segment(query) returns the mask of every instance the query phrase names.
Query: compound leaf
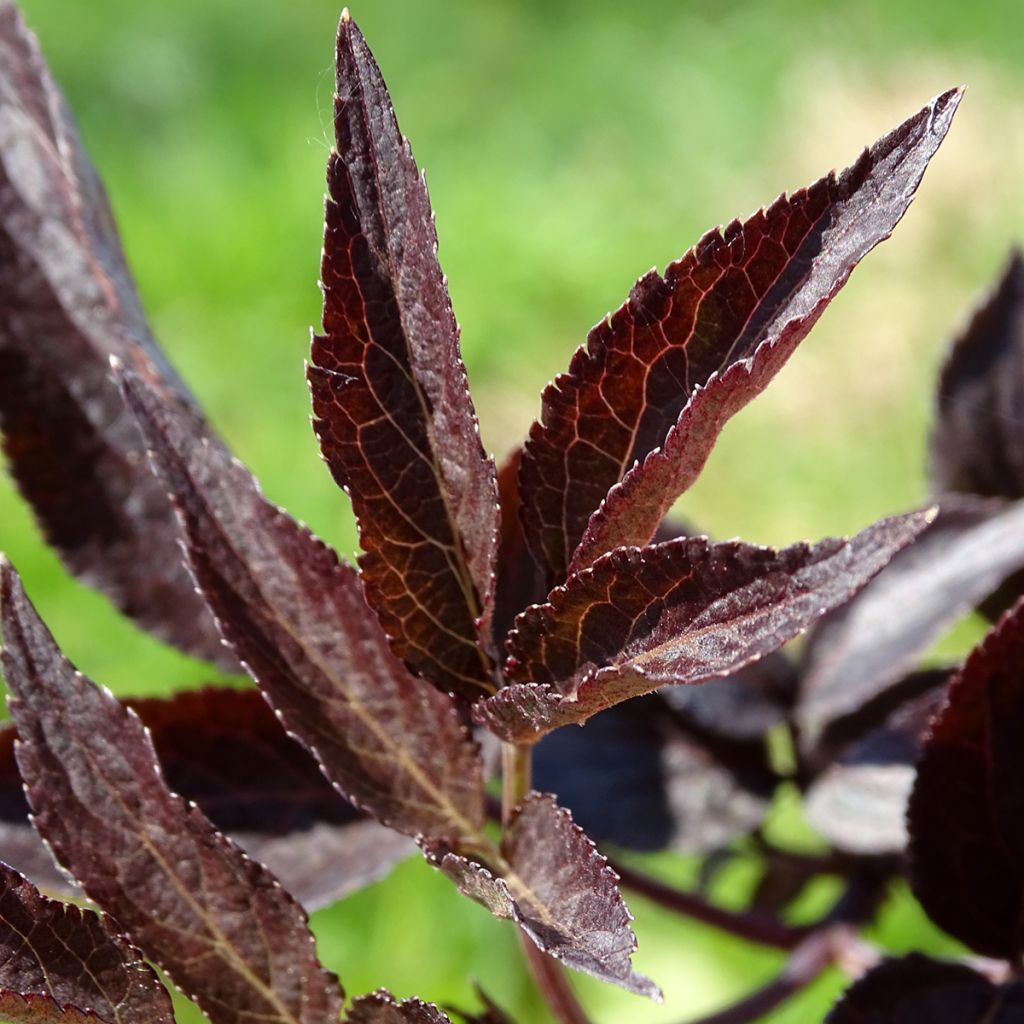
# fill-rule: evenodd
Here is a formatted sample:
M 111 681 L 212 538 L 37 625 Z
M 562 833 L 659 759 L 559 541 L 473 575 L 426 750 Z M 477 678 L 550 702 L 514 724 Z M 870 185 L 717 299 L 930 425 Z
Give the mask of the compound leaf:
M 324 457 L 336 481 L 350 493 L 359 523 L 367 600 L 380 617 L 397 653 L 416 671 L 443 689 L 473 698 L 495 690 L 489 649 L 498 530 L 497 498 L 494 465 L 484 454 L 459 352 L 458 333 L 445 281 L 437 260 L 437 237 L 425 183 L 398 127 L 383 78 L 361 34 L 346 12 L 339 27 L 334 121 L 337 147 L 329 159 L 325 237 L 321 272 L 324 297 L 323 334 L 314 338 L 309 373 L 317 432 Z
M 5 562 L 0 565 L 0 612 L 3 629 L 3 668 L 10 694 L 8 706 L 19 735 L 17 758 L 37 827 L 62 865 L 80 882 L 86 894 L 116 919 L 130 937 L 217 1024 L 243 1024 L 255 1017 L 284 1024 L 319 1024 L 339 1014 L 343 997 L 336 978 L 320 966 L 304 913 L 270 873 L 217 832 L 200 810 L 169 791 L 144 726 L 132 712 L 71 667 L 25 596 L 14 570 Z

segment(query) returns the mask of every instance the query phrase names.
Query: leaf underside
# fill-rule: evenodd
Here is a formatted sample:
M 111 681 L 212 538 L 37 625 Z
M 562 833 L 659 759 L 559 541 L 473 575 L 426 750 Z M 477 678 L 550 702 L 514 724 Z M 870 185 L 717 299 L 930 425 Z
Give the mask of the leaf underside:
M 623 307 L 596 326 L 564 374 L 545 390 L 540 421 L 534 425 L 524 451 L 521 480 L 528 540 L 554 585 L 616 547 L 647 544 L 674 500 L 696 479 L 724 423 L 763 389 L 808 332 L 860 259 L 891 232 L 906 210 L 929 161 L 945 135 L 962 94 L 957 89 L 941 95 L 877 143 L 837 178 L 834 173 L 741 221 L 711 232 L 662 275 L 653 270 L 638 281 Z
M 104 190 L 81 144 L 69 110 L 15 4 L 0 3 L 0 431 L 11 474 L 34 511 L 43 532 L 72 572 L 107 594 L 121 611 L 162 639 L 230 670 L 237 670 L 187 572 L 179 549 L 179 529 L 167 497 L 147 466 L 141 438 L 109 373 L 109 356 L 116 355 L 161 388 L 202 433 L 210 433 L 196 405 L 156 345 L 139 304 Z
M 474 707 L 474 718 L 505 740 L 530 743 L 560 725 L 583 722 L 598 711 L 667 684 L 698 683 L 729 674 L 782 646 L 829 610 L 845 602 L 921 532 L 931 519 L 931 513 L 915 513 L 878 522 L 848 541 L 833 539 L 776 550 L 735 542 L 712 544 L 705 538 L 683 539 L 645 548 L 616 550 L 551 593 L 547 605 L 530 608 L 520 617 L 510 639 L 507 672 L 516 683 Z
M 314 338 L 308 375 L 321 451 L 336 481 L 350 493 L 359 525 L 367 599 L 378 615 L 396 650 L 411 668 L 445 691 L 455 691 L 471 699 L 493 691 L 490 630 L 498 533 L 498 509 L 494 465 L 484 454 L 458 345 L 458 331 L 437 256 L 437 237 L 424 180 L 401 133 L 379 69 L 354 22 L 344 17 L 339 28 L 334 122 L 337 148 L 329 159 L 325 236 L 321 273 L 324 296 L 323 333 Z
M 216 1024 L 249 1024 L 254 1017 L 283 1024 L 322 1024 L 340 1013 L 342 994 L 336 978 L 320 966 L 304 913 L 271 874 L 222 836 L 196 807 L 168 790 L 144 727 L 133 713 L 73 669 L 62 655 L 25 595 L 14 571 L 7 562 L 0 564 L 4 673 L 10 694 L 8 706 L 18 732 L 17 758 L 38 830 L 89 897 L 119 921 L 121 927 Z

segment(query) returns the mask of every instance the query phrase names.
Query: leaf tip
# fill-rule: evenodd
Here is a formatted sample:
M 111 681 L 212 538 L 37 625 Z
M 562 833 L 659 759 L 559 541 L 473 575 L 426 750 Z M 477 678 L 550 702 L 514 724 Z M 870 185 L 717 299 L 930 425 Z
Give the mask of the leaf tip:
M 340 23 L 344 25 L 348 24 L 351 20 L 351 16 L 349 8 L 347 6 L 343 8 L 340 17 Z

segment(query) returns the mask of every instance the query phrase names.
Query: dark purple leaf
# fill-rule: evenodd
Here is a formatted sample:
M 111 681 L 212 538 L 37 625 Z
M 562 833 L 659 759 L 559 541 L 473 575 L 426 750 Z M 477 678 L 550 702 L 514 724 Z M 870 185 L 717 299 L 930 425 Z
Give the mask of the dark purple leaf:
M 1016 961 L 1024 949 L 1024 742 L 1024 604 L 1023 600 L 991 630 L 949 682 L 945 704 L 935 718 L 926 737 L 909 806 L 911 885 L 926 912 L 939 926 L 981 954 Z
M 898 960 L 890 960 L 873 969 L 848 989 L 826 1018 L 826 1024 L 1019 1024 L 1024 1012 L 1024 987 L 1018 982 L 1000 987 L 967 966 L 931 960 L 919 954 L 913 954 Z
M 425 1003 L 418 999 L 409 999 L 399 1002 L 387 991 L 382 990 L 356 999 L 346 1019 L 347 1024 L 450 1024 L 449 1018 L 434 1005 Z
M 628 849 L 651 851 L 670 847 L 683 851 L 715 849 L 754 829 L 764 820 L 776 780 L 768 765 L 765 746 L 758 740 L 740 742 L 700 737 L 684 727 L 660 695 L 650 695 L 601 712 L 580 729 L 564 729 L 548 735 L 534 748 L 533 779 L 537 789 L 553 792 L 587 834 L 598 843 L 610 842 Z
M 595 327 L 569 367 L 544 393 L 541 420 L 532 428 L 523 461 L 522 478 L 528 540 L 555 583 L 616 547 L 646 544 L 677 497 L 696 479 L 724 423 L 767 385 L 842 286 L 859 260 L 892 231 L 908 206 L 928 162 L 945 135 L 961 94 L 956 89 L 940 96 L 877 143 L 837 178 L 834 173 L 740 222 L 710 232 L 661 276 L 653 270 L 638 281 L 624 307 Z
M 617 889 L 617 876 L 567 811 L 557 807 L 553 797 L 532 793 L 523 801 L 504 831 L 500 849 L 486 865 L 467 858 L 442 842 L 424 842 L 425 857 L 449 877 L 464 894 L 482 904 L 498 917 L 513 919 L 539 948 L 574 969 L 660 1001 L 660 991 L 649 980 L 633 972 L 629 961 L 637 943 L 630 925 L 632 918 Z
M 0 864 L 0 1018 L 5 1020 L 73 1023 L 91 1013 L 107 1024 L 173 1024 L 174 1019 L 169 995 L 137 950 L 117 934 L 108 920 L 93 912 L 45 898 L 31 883 L 6 865 Z M 61 1007 L 69 1008 L 69 1013 L 61 1015 Z M 19 1005 L 18 996 L 29 997 Z M 41 1000 L 31 996 L 50 997 Z
M 254 1018 L 287 1024 L 321 1024 L 339 1014 L 343 997 L 336 978 L 319 965 L 304 913 L 270 873 L 217 832 L 200 810 L 172 793 L 164 781 L 153 747 L 139 718 L 80 674 L 66 661 L 28 601 L 11 566 L 0 562 L 0 611 L 3 628 L 3 668 L 10 695 L 8 705 L 19 736 L 16 753 L 37 827 L 63 866 L 81 883 L 86 894 L 116 919 L 130 937 L 217 1024 L 247 1024 Z
M 366 604 L 358 575 L 312 534 L 263 497 L 249 472 L 220 448 L 195 439 L 139 378 L 127 374 L 121 383 L 149 442 L 152 456 L 183 517 L 190 561 L 199 585 L 216 614 L 219 625 L 289 731 L 314 754 L 326 774 L 349 800 L 390 826 L 407 834 L 457 837 L 478 835 L 485 819 L 481 760 L 451 699 L 413 677 L 391 652 L 385 635 Z
M 1024 447 L 1019 426 L 1024 419 L 1024 257 L 1017 248 L 1011 254 L 998 285 L 977 308 L 959 337 L 954 341 L 939 380 L 937 400 L 937 419 L 931 438 L 931 478 L 936 493 L 961 492 L 1015 499 L 1024 498 Z
M 79 140 L 70 112 L 14 2 L 0 3 L 0 429 L 12 476 L 35 512 L 44 533 L 72 572 L 106 593 L 120 609 L 145 628 L 186 651 L 237 670 L 185 568 L 179 546 L 179 529 L 164 491 L 147 467 L 142 440 L 109 373 L 109 356 L 116 355 L 162 389 L 202 433 L 209 433 L 196 405 L 153 341 L 127 267 L 105 193 Z
M 925 728 L 944 695 L 942 690 L 934 689 L 894 712 L 882 726 L 870 732 L 815 781 L 806 794 L 804 809 L 808 822 L 837 849 L 868 855 L 903 852 L 907 843 L 906 811 Z
M 324 296 L 323 334 L 314 338 L 308 374 L 322 453 L 337 482 L 350 493 L 359 523 L 367 601 L 376 611 L 397 653 L 416 671 L 440 687 L 472 698 L 494 691 L 490 628 L 499 523 L 494 466 L 483 450 L 459 352 L 458 333 L 444 277 L 437 261 L 437 237 L 426 188 L 408 145 L 399 130 L 382 76 L 361 34 L 346 12 L 339 25 L 334 119 L 337 149 L 329 157 L 325 237 L 321 273 Z
M 1024 564 L 1024 502 L 1009 504 L 964 495 L 942 498 L 937 519 L 914 544 L 895 556 L 889 566 L 851 601 L 822 620 L 811 635 L 802 680 L 799 716 L 807 737 L 813 737 L 831 721 L 855 711 L 900 679 L 942 632 L 998 587 L 1004 578 Z
M 449 1008 L 449 1012 L 453 1012 L 466 1024 L 514 1024 L 512 1018 L 483 991 L 479 985 L 474 985 L 476 996 L 483 1006 L 482 1012 L 470 1012 L 459 1009 Z
M 931 513 L 916 513 L 877 522 L 850 540 L 827 539 L 814 546 L 799 544 L 778 551 L 739 542 L 712 544 L 705 538 L 675 541 L 642 549 L 619 549 L 550 593 L 548 604 L 526 610 L 510 637 L 509 676 L 520 683 L 506 688 L 473 709 L 476 719 L 506 741 L 531 742 L 560 725 L 583 722 L 599 711 L 667 684 L 695 683 L 730 674 L 782 646 L 825 613 L 845 602 L 930 522 Z

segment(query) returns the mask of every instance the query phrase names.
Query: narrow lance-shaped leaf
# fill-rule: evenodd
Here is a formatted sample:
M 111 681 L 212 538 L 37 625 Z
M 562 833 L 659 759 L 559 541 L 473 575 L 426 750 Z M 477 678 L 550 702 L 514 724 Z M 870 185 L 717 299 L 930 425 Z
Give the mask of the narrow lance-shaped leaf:
M 712 544 L 704 537 L 612 552 L 552 592 L 548 604 L 527 609 L 510 635 L 507 673 L 516 682 L 474 708 L 475 719 L 508 741 L 531 742 L 560 725 L 583 722 L 598 711 L 668 684 L 698 683 L 729 674 L 784 645 L 829 610 L 845 602 L 927 526 L 934 513 L 925 512 L 882 520 L 849 540 L 827 538 L 816 545 L 798 544 L 778 551 L 738 542 Z
M 908 811 L 911 886 L 919 901 L 934 922 L 980 954 L 1017 961 L 1024 950 L 1024 743 L 1024 603 L 1022 599 L 983 639 L 949 683 L 946 702 L 933 721 L 925 742 Z
M 148 730 L 170 789 L 198 805 L 218 830 L 225 832 L 254 859 L 268 867 L 294 897 L 308 909 L 319 908 L 381 877 L 398 860 L 416 850 L 410 840 L 356 811 L 325 778 L 315 760 L 287 735 L 259 691 L 211 688 L 178 693 L 170 698 L 127 701 Z M 0 728 L 0 857 L 50 891 L 75 892 L 75 888 L 55 867 L 49 852 L 31 825 L 14 754 L 15 729 L 10 725 Z
M 55 546 L 70 570 L 107 594 L 120 609 L 145 628 L 186 651 L 237 670 L 184 566 L 174 512 L 146 463 L 143 444 L 109 373 L 109 356 L 116 355 L 158 384 L 192 419 L 197 430 L 209 432 L 194 402 L 155 344 L 135 292 L 104 191 L 81 145 L 69 110 L 14 2 L 0 0 L 0 430 L 12 477 L 33 508 L 47 539 Z
M 174 1019 L 169 995 L 138 951 L 116 933 L 109 920 L 93 912 L 43 897 L 31 883 L 5 864 L 0 864 L 0 1019 L 27 1024 L 77 1024 L 90 1019 L 108 1024 L 173 1024 Z
M 154 392 L 130 374 L 122 380 L 126 396 L 151 446 L 153 460 L 181 511 L 192 570 L 223 631 L 288 729 L 314 754 L 326 774 L 349 800 L 389 825 L 410 835 L 477 836 L 485 820 L 481 759 L 450 698 L 414 678 L 392 653 L 382 630 L 366 604 L 357 573 L 313 535 L 264 498 L 249 472 L 219 448 L 195 439 Z
M 503 831 L 500 851 L 495 851 L 489 864 L 459 854 L 443 842 L 424 842 L 425 857 L 455 882 L 464 894 L 486 906 L 495 916 L 512 919 L 539 948 L 574 969 L 659 1001 L 662 994 L 650 980 L 633 972 L 630 959 L 636 945 L 629 912 L 617 888 L 618 878 L 587 836 L 551 797 L 533 792 L 527 796 Z
M 321 1024 L 339 1014 L 343 995 L 335 977 L 320 966 L 304 913 L 272 875 L 219 833 L 199 809 L 168 790 L 144 726 L 132 712 L 71 667 L 27 599 L 13 568 L 0 563 L 0 618 L 3 630 L 3 669 L 10 694 L 8 706 L 18 732 L 18 761 L 37 827 L 63 866 L 81 883 L 86 894 L 116 919 L 126 932 L 216 1024 L 249 1024 L 254 1019 L 282 1024 Z
M 961 94 L 957 89 L 943 94 L 874 145 L 838 177 L 834 173 L 741 221 L 711 232 L 661 276 L 653 270 L 639 280 L 625 306 L 593 330 L 586 348 L 577 353 L 567 373 L 546 390 L 541 418 L 527 442 L 522 475 L 529 541 L 550 568 L 554 582 L 619 546 L 647 544 L 674 501 L 696 480 L 725 422 L 764 389 L 812 327 L 862 257 L 889 235 L 907 208 L 928 163 L 946 133 Z
M 324 297 L 323 334 L 313 339 L 309 379 L 322 453 L 337 482 L 350 493 L 359 523 L 367 600 L 380 617 L 397 653 L 416 671 L 441 688 L 474 698 L 493 690 L 490 629 L 498 523 L 494 465 L 484 454 L 458 345 L 458 333 L 445 281 L 437 260 L 437 238 L 425 183 L 399 130 L 382 76 L 359 30 L 345 12 L 337 39 L 336 149 L 329 158 L 325 237 L 321 272 Z

